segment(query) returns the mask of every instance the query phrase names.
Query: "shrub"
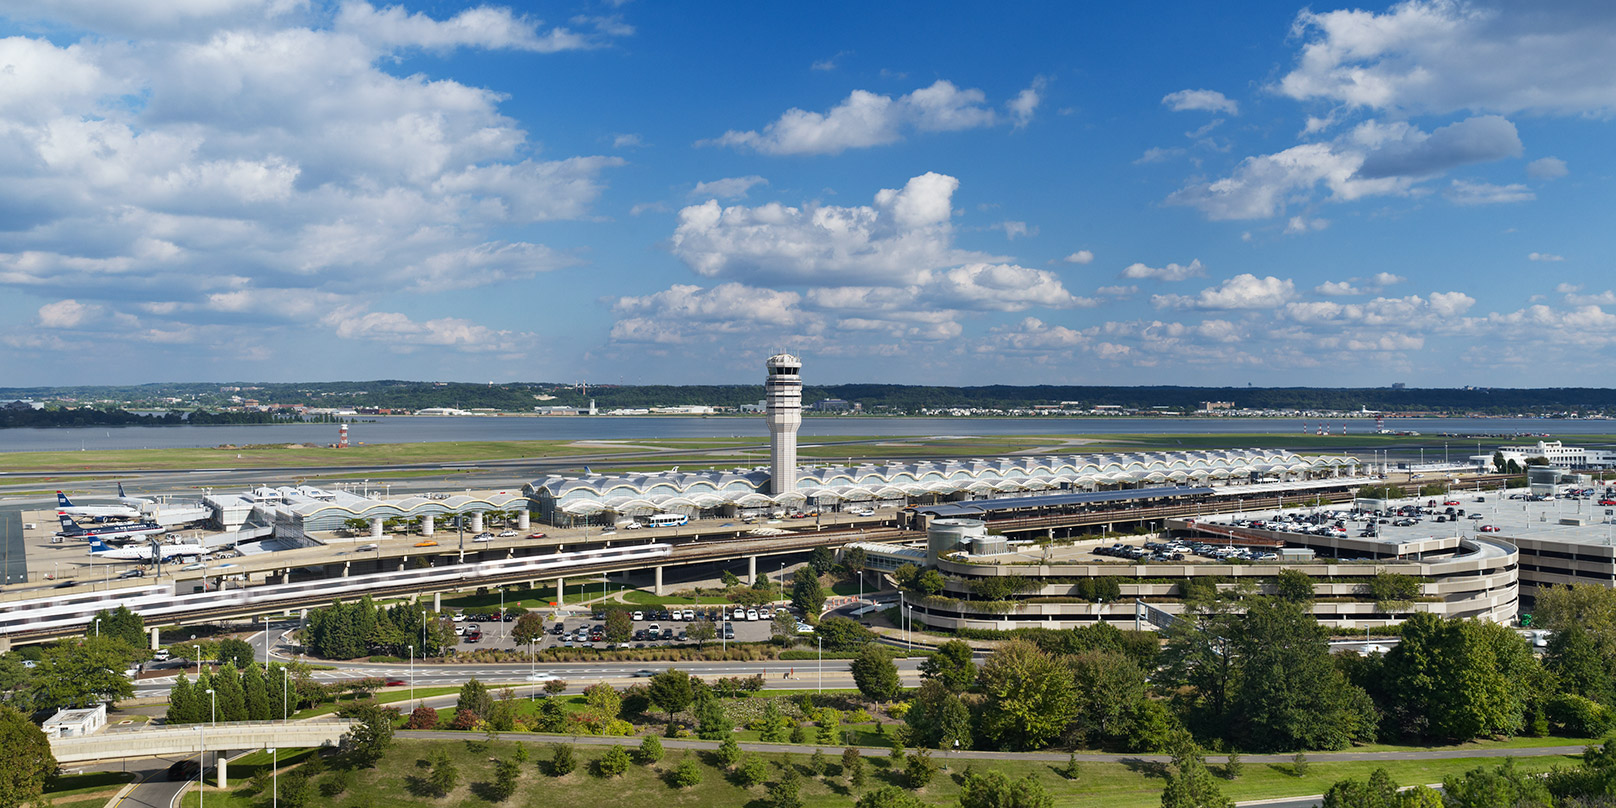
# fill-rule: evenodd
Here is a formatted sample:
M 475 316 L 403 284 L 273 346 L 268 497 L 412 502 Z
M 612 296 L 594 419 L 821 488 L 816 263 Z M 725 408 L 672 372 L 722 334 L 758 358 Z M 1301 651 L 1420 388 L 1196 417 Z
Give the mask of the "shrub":
M 596 770 L 598 775 L 604 777 L 616 777 L 626 772 L 632 762 L 625 748 L 619 745 L 613 745 L 601 758 L 596 761 Z
M 656 735 L 647 735 L 642 741 L 638 751 L 640 762 L 647 764 L 658 762 L 664 755 L 664 749 Z
M 438 715 L 437 711 L 423 704 L 412 711 L 403 728 L 413 730 L 430 730 L 436 728 L 438 721 Z
M 428 778 L 428 783 L 432 790 L 441 797 L 453 790 L 459 781 L 459 774 L 458 770 L 445 751 L 439 748 L 432 756 L 432 766 Z
M 564 776 L 575 770 L 577 766 L 576 755 L 571 744 L 556 744 L 553 749 L 553 753 L 550 763 L 550 773 L 556 777 Z
M 1296 777 L 1301 777 L 1306 775 L 1309 770 L 1309 761 L 1304 751 L 1299 751 L 1292 757 L 1292 775 Z
M 911 789 L 921 789 L 930 783 L 937 773 L 938 765 L 932 758 L 929 751 L 924 749 L 917 749 L 906 757 L 904 770 L 905 778 Z
M 1227 760 L 1223 768 L 1223 776 L 1229 780 L 1235 780 L 1241 775 L 1243 766 L 1240 754 L 1236 751 L 1231 751 L 1228 755 Z
M 864 784 L 865 777 L 863 757 L 858 749 L 849 747 L 843 750 L 841 758 L 842 772 L 847 778 L 851 788 L 856 789 L 861 788 Z
M 721 766 L 726 767 L 734 765 L 741 755 L 738 745 L 733 737 L 726 737 L 715 751 L 715 757 Z
M 742 785 L 750 787 L 763 783 L 768 778 L 769 770 L 767 762 L 757 755 L 747 754 L 744 758 L 737 770 L 738 779 Z
M 829 766 L 828 758 L 821 749 L 816 749 L 810 758 L 808 766 L 811 773 L 815 776 L 820 776 L 824 774 Z
M 800 724 L 792 728 L 789 738 L 791 743 L 796 744 L 806 743 L 807 739 L 807 733 L 804 727 Z
M 688 788 L 699 784 L 702 779 L 702 769 L 693 759 L 686 758 L 679 763 L 672 773 L 672 779 L 675 785 L 681 788 Z
M 450 729 L 460 731 L 467 731 L 476 728 L 481 719 L 475 712 L 469 709 L 460 709 L 455 715 L 449 726 Z
M 794 779 L 788 779 L 777 783 L 769 789 L 766 799 L 766 804 L 772 808 L 802 808 L 803 804 L 800 794 L 800 783 Z

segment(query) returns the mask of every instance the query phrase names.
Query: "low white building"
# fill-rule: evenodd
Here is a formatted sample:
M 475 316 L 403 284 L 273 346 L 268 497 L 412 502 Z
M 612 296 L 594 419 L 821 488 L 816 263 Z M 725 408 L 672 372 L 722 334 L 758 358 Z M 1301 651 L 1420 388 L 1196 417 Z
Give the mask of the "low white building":
M 93 708 L 71 709 L 61 710 L 43 723 L 42 728 L 47 738 L 66 738 L 90 735 L 102 729 L 107 723 L 106 704 L 100 704 Z
M 1616 450 L 1563 446 L 1562 441 L 1538 441 L 1535 446 L 1500 446 L 1497 451 L 1506 464 L 1511 460 L 1524 467 L 1529 458 L 1546 458 L 1551 466 L 1563 468 L 1604 468 L 1616 466 Z

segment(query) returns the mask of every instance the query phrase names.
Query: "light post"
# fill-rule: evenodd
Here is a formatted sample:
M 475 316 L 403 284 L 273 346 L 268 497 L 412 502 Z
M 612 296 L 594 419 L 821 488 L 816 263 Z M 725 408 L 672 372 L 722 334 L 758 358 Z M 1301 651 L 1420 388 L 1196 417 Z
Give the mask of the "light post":
M 530 649 L 530 671 L 529 682 L 536 682 L 536 664 L 535 639 L 530 637 L 529 643 Z M 536 699 L 536 689 L 530 689 L 530 702 Z
M 210 724 L 216 724 L 216 691 L 212 688 L 205 690 L 210 696 Z
M 822 636 L 816 636 L 818 651 L 818 692 L 822 694 L 823 690 L 823 668 L 822 645 Z
M 197 661 L 197 675 L 200 677 L 202 669 L 202 659 L 200 653 L 200 648 L 199 644 L 193 644 L 193 649 L 195 657 Z M 191 639 L 195 639 L 195 635 L 192 635 Z
M 501 637 L 504 638 L 507 634 L 505 626 L 506 619 L 505 610 L 505 602 L 504 600 L 505 592 L 502 585 L 500 588 L 500 598 L 501 606 L 500 610 L 501 620 Z
M 913 618 L 912 616 L 913 606 L 906 604 L 906 612 L 905 629 L 907 650 L 912 656 L 912 640 L 910 634 Z
M 281 672 L 281 677 L 283 681 L 283 724 L 289 723 L 289 676 L 287 671 L 283 668 Z
M 264 629 L 264 664 L 266 673 L 269 665 L 269 655 L 271 640 L 270 615 L 263 615 Z
M 200 808 L 204 805 L 205 793 L 205 725 L 199 723 L 197 728 L 199 732 L 199 760 L 198 783 L 199 799 L 198 803 Z
M 422 611 L 421 616 L 421 645 L 423 656 L 424 657 L 426 648 L 425 641 L 425 634 L 427 615 L 427 611 Z
M 95 618 L 94 622 L 95 635 L 98 639 L 99 635 L 99 626 L 100 618 Z
M 410 671 L 410 700 L 414 701 L 414 646 L 410 644 L 409 649 Z

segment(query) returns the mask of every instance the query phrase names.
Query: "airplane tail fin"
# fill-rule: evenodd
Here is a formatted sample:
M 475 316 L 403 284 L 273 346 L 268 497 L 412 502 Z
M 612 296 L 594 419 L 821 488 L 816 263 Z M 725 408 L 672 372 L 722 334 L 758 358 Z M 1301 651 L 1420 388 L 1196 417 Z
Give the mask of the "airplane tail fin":
M 92 538 L 89 543 L 90 551 L 91 555 L 107 552 L 113 549 L 98 539 Z
M 71 502 L 64 492 L 60 491 L 56 492 L 59 507 L 64 508 L 74 507 Z
M 62 530 L 61 532 L 68 535 L 79 535 L 86 532 L 76 524 L 70 517 L 65 514 L 58 514 Z
M 117 485 L 118 489 L 118 495 L 120 499 L 127 498 L 122 483 L 118 481 Z

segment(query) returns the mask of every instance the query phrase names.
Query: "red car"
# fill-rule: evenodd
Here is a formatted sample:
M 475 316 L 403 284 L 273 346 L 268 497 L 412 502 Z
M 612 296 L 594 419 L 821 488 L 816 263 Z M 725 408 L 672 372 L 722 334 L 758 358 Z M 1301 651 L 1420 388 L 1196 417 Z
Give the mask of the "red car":
M 1457 500 L 1447 500 L 1442 504 L 1445 506 L 1456 506 L 1462 504 Z
M 387 679 L 384 685 L 390 687 L 401 686 L 406 686 L 408 682 L 401 679 Z
M 1598 501 L 1598 504 L 1602 506 L 1616 506 L 1616 499 L 1610 499 L 1602 499 Z
M 1499 532 L 1501 528 L 1491 525 L 1484 525 L 1479 528 L 1479 532 L 1484 533 L 1492 533 Z
M 547 534 L 540 532 L 536 532 L 528 535 L 527 539 L 541 539 L 546 538 Z

